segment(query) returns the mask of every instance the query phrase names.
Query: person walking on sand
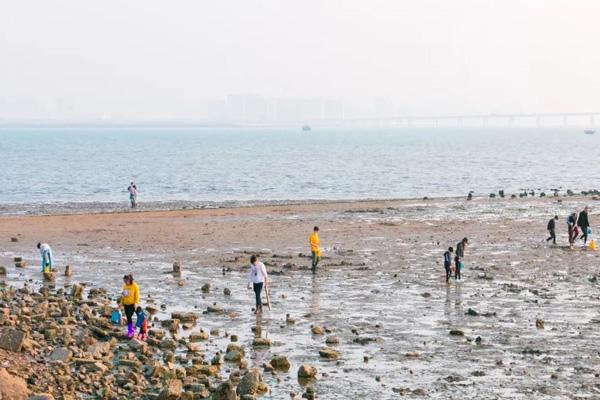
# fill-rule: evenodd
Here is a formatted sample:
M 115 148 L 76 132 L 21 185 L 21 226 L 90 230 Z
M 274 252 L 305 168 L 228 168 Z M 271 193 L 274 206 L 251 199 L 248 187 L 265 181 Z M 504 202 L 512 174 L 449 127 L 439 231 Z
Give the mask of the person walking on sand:
M 140 300 L 140 294 L 138 285 L 135 283 L 132 275 L 128 274 L 123 277 L 123 284 L 121 296 L 119 302 L 119 304 L 123 306 L 127 321 L 127 337 L 132 338 L 135 333 L 135 329 L 132 317 Z
M 54 271 L 53 262 L 53 256 L 52 251 L 50 247 L 47 243 L 37 243 L 37 247 L 40 251 L 41 256 L 42 260 L 42 272 L 50 272 Z
M 590 226 L 589 220 L 588 217 L 588 213 L 589 207 L 586 206 L 578 215 L 577 224 L 581 229 L 581 233 L 582 233 L 581 237 L 584 241 L 584 245 L 588 244 L 587 243 L 588 235 L 588 230 Z
M 133 181 L 131 181 L 130 185 L 127 190 L 128 190 L 130 197 L 130 202 L 131 208 L 135 208 L 137 205 L 137 200 L 138 192 L 137 187 Z
M 553 240 L 553 244 L 556 245 L 556 235 L 555 231 L 556 225 L 556 221 L 560 218 L 556 215 L 555 214 L 554 218 L 550 219 L 547 225 L 547 230 L 549 231 L 550 237 L 546 239 L 546 242 Z
M 567 222 L 568 228 L 569 244 L 571 248 L 573 248 L 575 240 L 578 234 L 577 227 L 577 213 L 574 212 L 568 217 Z
M 250 269 L 248 283 L 248 289 L 250 289 L 250 284 L 252 283 L 253 288 L 255 295 L 255 300 L 256 304 L 254 314 L 262 313 L 262 305 L 261 296 L 262 290 L 268 286 L 268 277 L 265 265 L 259 261 L 257 255 L 252 255 L 250 259 Z
M 463 260 L 465 250 L 468 243 L 468 238 L 464 237 L 456 246 L 455 261 L 455 281 L 460 282 L 462 278 L 461 277 L 461 271 L 464 267 Z
M 444 266 L 446 274 L 446 283 L 448 284 L 452 275 L 452 255 L 454 251 L 453 247 L 449 247 L 447 251 L 444 254 Z
M 316 269 L 319 262 L 321 258 L 321 252 L 319 247 L 320 241 L 318 233 L 319 231 L 319 227 L 315 226 L 312 233 L 309 238 L 309 242 L 311 249 L 311 254 L 312 266 L 311 264 L 312 273 L 316 275 Z

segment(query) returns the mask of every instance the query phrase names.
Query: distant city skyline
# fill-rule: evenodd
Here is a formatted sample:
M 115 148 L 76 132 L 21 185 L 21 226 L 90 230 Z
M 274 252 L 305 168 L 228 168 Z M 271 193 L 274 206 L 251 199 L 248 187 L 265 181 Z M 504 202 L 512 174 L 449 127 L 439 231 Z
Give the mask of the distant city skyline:
M 114 0 L 92 3 L 70 0 L 46 2 L 22 0 L 4 3 L 0 19 L 0 118 L 7 120 L 111 121 L 218 120 L 225 122 L 298 120 L 328 115 L 339 115 L 342 107 L 344 119 L 396 115 L 435 115 L 595 111 L 600 108 L 600 53 L 593 51 L 600 33 L 600 3 L 581 0 L 513 0 L 499 1 L 453 0 L 391 1 L 387 0 L 328 2 L 308 0 L 302 2 L 225 0 L 221 2 L 134 0 L 125 2 Z M 239 109 L 243 97 L 249 108 Z

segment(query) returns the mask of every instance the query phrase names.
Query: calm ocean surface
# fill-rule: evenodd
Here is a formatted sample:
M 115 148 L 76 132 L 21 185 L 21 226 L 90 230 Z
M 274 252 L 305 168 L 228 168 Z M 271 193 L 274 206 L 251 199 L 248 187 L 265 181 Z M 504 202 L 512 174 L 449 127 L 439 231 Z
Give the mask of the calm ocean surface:
M 138 186 L 142 205 L 160 208 L 161 204 L 197 207 L 232 203 L 380 198 L 466 195 L 471 189 L 481 196 L 502 189 L 510 193 L 525 188 L 589 190 L 600 187 L 600 165 L 597 161 L 600 154 L 600 134 L 586 136 L 580 128 L 515 129 L 431 129 L 423 128 L 390 130 L 362 129 L 315 129 L 308 133 L 290 129 L 128 128 L 66 128 L 24 129 L 2 128 L 0 135 L 0 213 L 47 212 L 53 207 L 67 211 L 80 205 L 101 209 L 108 204 L 121 207 L 129 200 L 126 189 L 132 179 Z

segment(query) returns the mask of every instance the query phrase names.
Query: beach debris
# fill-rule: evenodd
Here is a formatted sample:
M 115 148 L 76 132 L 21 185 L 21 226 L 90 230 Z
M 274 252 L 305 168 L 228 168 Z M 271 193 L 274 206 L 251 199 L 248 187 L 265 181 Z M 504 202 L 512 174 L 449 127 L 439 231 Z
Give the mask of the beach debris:
M 545 320 L 537 318 L 539 319 L 536 319 L 536 328 L 542 330 L 544 329 L 544 321 Z
M 452 330 L 450 330 L 449 335 L 452 336 L 464 336 L 464 332 L 462 330 L 454 329 Z

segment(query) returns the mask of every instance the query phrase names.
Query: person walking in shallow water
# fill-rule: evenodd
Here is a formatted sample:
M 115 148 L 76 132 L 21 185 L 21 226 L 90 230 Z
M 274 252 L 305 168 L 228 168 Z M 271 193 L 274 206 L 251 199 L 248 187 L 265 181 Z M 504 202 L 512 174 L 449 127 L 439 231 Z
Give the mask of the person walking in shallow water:
M 262 303 L 261 298 L 262 290 L 268 286 L 268 277 L 265 265 L 258 260 L 258 256 L 252 255 L 250 259 L 250 269 L 248 283 L 248 289 L 250 289 L 250 284 L 252 284 L 255 295 L 255 314 L 262 313 Z
M 318 226 L 315 226 L 312 233 L 309 238 L 309 242 L 311 249 L 311 258 L 312 262 L 311 265 L 312 273 L 316 275 L 316 269 L 321 257 L 321 252 L 319 247 L 320 241 L 318 234 L 319 230 Z
M 128 190 L 130 197 L 130 202 L 131 208 L 135 208 L 137 205 L 137 198 L 138 194 L 137 187 L 133 181 L 131 181 L 130 185 L 127 190 Z
M 556 235 L 555 231 L 556 225 L 556 221 L 560 218 L 556 215 L 555 214 L 554 218 L 550 219 L 547 225 L 547 230 L 549 231 L 550 237 L 546 239 L 546 242 L 552 240 L 554 245 L 556 245 Z

